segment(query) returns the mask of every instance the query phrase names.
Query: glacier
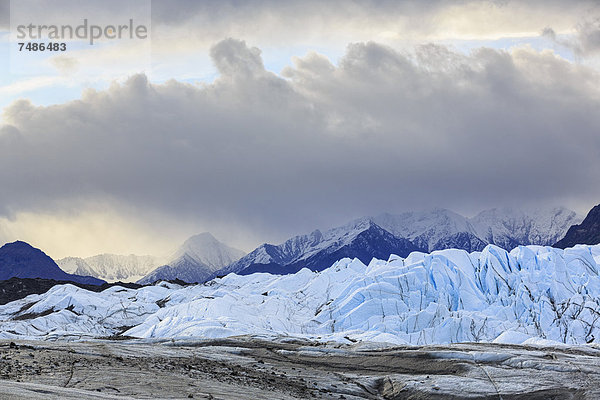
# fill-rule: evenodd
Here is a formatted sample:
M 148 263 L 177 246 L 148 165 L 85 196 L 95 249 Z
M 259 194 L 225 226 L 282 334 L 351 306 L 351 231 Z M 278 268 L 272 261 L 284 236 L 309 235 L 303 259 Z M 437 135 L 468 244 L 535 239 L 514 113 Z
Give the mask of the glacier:
M 199 285 L 181 286 L 165 282 L 135 290 L 115 286 L 97 294 L 71 285 L 59 285 L 44 294 L 34 295 L 0 306 L 0 338 L 75 339 L 120 335 L 141 338 L 177 338 L 194 337 L 217 338 L 247 334 L 273 336 L 285 335 L 323 341 L 369 341 L 419 345 L 464 342 L 491 342 L 537 344 L 551 343 L 582 344 L 596 342 L 600 337 L 600 246 L 579 245 L 565 250 L 542 246 L 519 246 L 509 252 L 489 244 L 480 253 L 451 249 L 428 253 L 414 252 L 404 258 L 392 255 L 388 260 L 373 259 L 367 266 L 357 259 L 343 258 L 319 273 L 304 268 L 297 273 L 283 276 L 260 273 L 243 276 L 232 274 Z

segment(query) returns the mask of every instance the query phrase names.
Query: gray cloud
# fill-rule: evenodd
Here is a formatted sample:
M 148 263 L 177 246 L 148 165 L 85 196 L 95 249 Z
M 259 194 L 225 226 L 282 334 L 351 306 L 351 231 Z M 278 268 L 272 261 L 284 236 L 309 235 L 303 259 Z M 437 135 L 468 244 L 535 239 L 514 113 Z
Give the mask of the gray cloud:
M 3 114 L 8 124 L 0 129 L 0 201 L 4 215 L 21 210 L 52 210 L 78 206 L 88 201 L 111 201 L 184 221 L 196 221 L 207 230 L 241 229 L 257 232 L 256 240 L 275 240 L 320 226 L 328 226 L 362 215 L 440 205 L 468 213 L 497 205 L 576 204 L 584 208 L 598 202 L 600 161 L 598 72 L 534 50 L 497 51 L 485 48 L 466 56 L 437 45 L 422 46 L 407 55 L 373 42 L 351 44 L 337 66 L 315 52 L 298 59 L 280 77 L 264 69 L 259 50 L 232 38 L 215 44 L 210 54 L 221 75 L 214 83 L 196 86 L 173 81 L 151 85 L 143 74 L 105 91 L 87 91 L 80 100 L 49 107 L 37 107 L 24 100 L 13 103 Z
M 547 27 L 542 30 L 542 35 L 550 39 L 556 43 L 569 49 L 578 57 L 584 57 L 595 56 L 600 53 L 600 17 L 593 20 L 585 19 L 576 25 L 576 34 L 571 37 L 562 38 L 557 35 L 553 28 Z
M 273 40 L 295 36 L 302 37 L 327 34 L 334 35 L 336 30 L 343 27 L 346 34 L 351 30 L 361 31 L 370 26 L 379 29 L 390 29 L 400 34 L 407 32 L 434 33 L 460 28 L 475 32 L 480 31 L 489 33 L 490 29 L 522 32 L 525 27 L 534 31 L 540 31 L 544 25 L 538 26 L 540 20 L 549 20 L 558 23 L 563 21 L 573 27 L 572 21 L 579 21 L 583 16 L 592 15 L 598 11 L 597 0 L 536 0 L 525 2 L 506 0 L 465 0 L 450 2 L 440 0 L 416 1 L 378 0 L 349 1 L 339 0 L 322 1 L 314 0 L 291 1 L 261 0 L 251 2 L 236 0 L 209 1 L 187 0 L 151 0 L 152 22 L 157 28 L 166 26 L 170 30 L 184 26 L 187 33 L 192 36 L 206 36 L 242 34 L 249 38 L 258 31 L 271 34 Z M 9 26 L 10 0 L 0 0 L 0 28 Z M 29 11 L 33 20 L 46 18 L 50 10 L 49 6 L 38 5 Z M 464 19 L 457 25 L 456 18 L 444 18 L 459 15 Z M 60 14 L 68 15 L 70 11 L 67 6 Z M 103 8 L 94 8 L 96 14 Z M 75 8 L 81 12 L 81 4 Z
M 440 0 L 433 0 L 428 2 L 426 7 L 413 2 L 386 0 L 373 0 L 345 2 L 336 0 L 325 2 L 314 0 L 284 2 L 273 0 L 263 0 L 251 2 L 236 0 L 225 0 L 217 2 L 190 0 L 152 0 L 153 22 L 170 25 L 179 24 L 199 16 L 212 20 L 226 21 L 230 18 L 247 17 L 255 17 L 260 14 L 266 13 L 278 16 L 295 16 L 301 19 L 313 14 L 313 18 L 320 18 L 311 11 L 318 10 L 327 17 L 332 16 L 339 18 L 369 14 L 385 15 L 386 12 L 401 12 L 417 14 L 430 13 L 435 10 L 444 7 L 444 2 Z M 470 1 L 461 1 L 462 5 Z M 489 1 L 491 5 L 496 1 Z M 215 19 L 216 14 L 219 18 Z
M 224 37 L 242 37 L 261 46 L 267 51 L 271 47 L 283 46 L 289 48 L 310 44 L 312 48 L 338 47 L 349 42 L 373 40 L 397 46 L 409 46 L 426 41 L 453 40 L 490 40 L 523 36 L 534 36 L 548 25 L 558 32 L 571 31 L 585 16 L 597 16 L 600 9 L 596 0 L 536 0 L 524 2 L 507 0 L 415 1 L 380 0 L 348 1 L 337 0 L 325 1 L 312 0 L 288 1 L 261 0 L 249 2 L 234 0 L 210 1 L 177 0 L 173 1 L 156 0 L 152 1 L 153 45 L 162 51 L 174 51 L 188 41 L 193 48 L 210 44 Z M 179 32 L 177 46 L 172 46 L 173 31 Z
M 600 18 L 593 21 L 585 21 L 577 26 L 578 34 L 579 48 L 580 54 L 587 55 L 594 55 L 600 53 Z
M 566 3 L 562 0 L 533 0 L 525 3 L 513 0 L 463 0 L 451 2 L 440 0 L 430 0 L 426 2 L 389 0 L 369 0 L 355 1 L 333 0 L 325 2 L 317 0 L 289 1 L 285 2 L 274 0 L 262 0 L 250 2 L 237 0 L 223 0 L 218 2 L 191 0 L 152 0 L 153 20 L 157 23 L 172 25 L 181 23 L 200 15 L 209 17 L 213 20 L 226 20 L 227 16 L 236 17 L 245 15 L 251 17 L 263 13 L 268 13 L 279 17 L 284 15 L 295 16 L 300 19 L 311 16 L 318 19 L 324 16 L 342 19 L 350 17 L 367 16 L 374 17 L 396 15 L 405 15 L 413 17 L 420 16 L 428 16 L 447 9 L 456 9 L 462 7 L 483 6 L 490 10 L 495 9 L 534 10 L 543 11 L 547 13 L 561 10 L 563 14 L 576 11 L 579 6 L 589 9 L 597 4 L 594 0 L 573 0 Z M 321 15 L 314 15 L 315 10 L 320 11 Z
M 0 29 L 9 29 L 10 25 L 10 0 L 0 0 Z

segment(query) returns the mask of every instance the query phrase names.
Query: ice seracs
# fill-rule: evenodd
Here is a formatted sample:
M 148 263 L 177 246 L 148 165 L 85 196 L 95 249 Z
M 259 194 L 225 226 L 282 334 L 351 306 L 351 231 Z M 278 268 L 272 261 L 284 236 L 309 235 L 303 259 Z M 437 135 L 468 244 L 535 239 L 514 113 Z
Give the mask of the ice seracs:
M 539 343 L 547 341 L 571 344 L 595 343 L 600 337 L 600 246 L 578 246 L 564 250 L 540 246 L 520 246 L 509 252 L 493 245 L 487 245 L 481 253 L 452 249 L 429 253 L 413 252 L 406 257 L 392 256 L 387 260 L 373 260 L 367 265 L 356 259 L 343 258 L 319 273 L 303 269 L 294 274 L 278 275 L 259 273 L 243 276 L 232 274 L 203 284 L 184 287 L 171 284 L 144 287 L 136 290 L 114 287 L 100 293 L 93 293 L 68 285 L 55 287 L 44 295 L 32 295 L 0 307 L 0 337 L 21 337 L 40 338 L 72 336 L 104 336 L 117 333 L 141 338 L 218 337 L 246 334 L 286 335 L 325 340 L 365 340 L 417 344 L 483 341 Z

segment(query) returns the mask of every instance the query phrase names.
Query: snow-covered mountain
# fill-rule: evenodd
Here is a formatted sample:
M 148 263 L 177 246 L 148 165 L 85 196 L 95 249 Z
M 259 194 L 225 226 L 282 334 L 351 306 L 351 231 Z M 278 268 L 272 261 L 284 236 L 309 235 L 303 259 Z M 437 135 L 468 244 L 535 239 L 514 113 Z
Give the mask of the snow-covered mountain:
M 416 246 L 423 251 L 431 251 L 449 248 L 461 248 L 468 251 L 482 250 L 487 243 L 479 238 L 476 230 L 468 218 L 449 210 L 443 209 L 434 209 L 429 211 L 409 212 L 394 215 L 386 213 L 370 218 L 376 223 L 396 236 L 409 239 Z
M 292 275 L 255 274 L 244 276 L 232 274 L 203 285 L 181 286 L 167 283 L 135 289 L 113 287 L 100 293 L 94 293 L 69 285 L 56 286 L 43 295 L 33 295 L 0 307 L 0 337 L 40 339 L 113 335 L 121 332 L 122 326 L 131 326 L 122 334 L 141 338 L 220 337 L 246 334 L 295 336 L 321 340 L 353 341 L 364 340 L 418 344 L 465 342 L 547 343 L 551 341 L 572 344 L 596 343 L 600 338 L 600 246 L 577 246 L 566 250 L 539 246 L 520 246 L 509 252 L 489 244 L 481 253 L 453 249 L 437 251 L 430 254 L 415 252 L 406 257 L 391 256 L 388 261 L 374 260 L 367 265 L 356 259 L 342 259 L 320 273 L 304 269 Z
M 61 268 L 67 272 L 76 274 L 93 276 L 111 282 L 134 282 L 140 279 L 162 263 L 159 258 L 152 256 L 125 255 L 107 254 L 102 254 L 86 258 L 68 257 L 55 261 Z
M 180 279 L 187 282 L 200 282 L 232 272 L 247 274 L 255 272 L 293 273 L 305 267 L 314 270 L 322 270 L 336 260 L 345 257 L 357 258 L 367 264 L 373 257 L 386 259 L 391 253 L 405 256 L 413 251 L 427 252 L 450 248 L 457 248 L 472 251 L 482 250 L 487 244 L 495 244 L 509 250 L 519 245 L 552 245 L 565 234 L 570 226 L 583 220 L 576 213 L 565 208 L 535 210 L 529 213 L 511 209 L 493 209 L 484 211 L 471 219 L 446 209 L 381 215 L 361 218 L 340 227 L 322 231 L 316 230 L 309 234 L 296 236 L 279 245 L 263 244 L 243 258 L 243 252 L 223 244 L 208 233 L 199 234 L 188 239 L 167 261 L 148 256 L 124 256 L 105 254 L 84 259 L 69 257 L 56 262 L 67 272 L 93 276 L 110 281 L 136 282 L 146 284 L 159 280 L 171 280 Z
M 551 245 L 566 232 L 569 227 L 582 219 L 574 212 L 561 207 L 547 210 L 536 210 L 530 214 L 510 209 L 494 209 L 485 211 L 470 219 L 447 209 L 437 209 L 426 211 L 397 214 L 383 214 L 373 217 L 360 218 L 343 226 L 322 232 L 317 230 L 308 235 L 296 236 L 279 245 L 264 244 L 235 263 L 217 272 L 216 275 L 224 275 L 231 272 L 246 274 L 256 272 L 266 272 L 282 274 L 295 272 L 305 267 L 314 270 L 321 270 L 337 259 L 344 257 L 358 258 L 364 263 L 368 263 L 373 257 L 386 259 L 390 254 L 405 256 L 413 251 L 429 252 L 442 249 L 455 248 L 471 251 L 479 251 L 489 244 L 496 244 L 509 250 L 519 245 Z
M 27 243 L 20 241 L 6 244 L 0 248 L 0 280 L 6 280 L 13 277 L 22 278 L 37 278 L 50 279 L 60 281 L 70 281 L 85 284 L 100 285 L 106 282 L 91 276 L 82 276 L 86 274 L 70 274 L 62 270 L 52 259 L 39 249 L 33 247 Z
M 562 239 L 555 244 L 554 247 L 562 248 L 571 247 L 577 244 L 596 244 L 600 243 L 600 205 L 593 207 L 581 224 L 573 225 Z
M 175 261 L 180 260 L 186 257 L 193 261 L 204 264 L 212 270 L 216 270 L 237 260 L 245 254 L 243 251 L 233 248 L 217 240 L 212 234 L 207 232 L 189 237 L 170 259 Z
M 486 210 L 469 220 L 476 231 L 477 236 L 487 243 L 492 243 L 509 250 L 519 245 L 552 245 L 562 238 L 570 227 L 581 222 L 584 218 L 573 211 L 562 207 L 548 209 L 542 208 L 529 211 L 530 212 L 508 208 Z
M 160 280 L 174 280 L 178 279 L 187 282 L 203 282 L 213 276 L 216 271 L 236 261 L 246 253 L 226 245 L 222 243 L 207 232 L 193 236 L 186 240 L 182 246 L 174 253 L 169 262 L 155 269 L 139 280 L 138 283 L 143 284 L 148 284 Z
M 581 222 L 583 218 L 576 213 L 563 207 L 544 208 L 527 211 L 508 208 L 496 208 L 483 211 L 471 219 L 446 209 L 436 209 L 429 211 L 403 213 L 398 215 L 384 214 L 372 218 L 378 225 L 399 237 L 407 238 L 424 251 L 431 251 L 449 248 L 461 248 L 468 251 L 482 250 L 487 244 L 494 244 L 506 249 L 510 250 L 519 245 L 552 245 L 565 234 L 571 225 Z
M 323 233 L 317 230 L 307 235 L 296 236 L 278 246 L 263 244 L 251 253 L 236 262 L 217 272 L 217 275 L 224 275 L 231 272 L 246 274 L 257 272 L 266 272 L 279 274 L 294 273 L 303 268 L 308 268 L 312 270 L 322 270 L 340 258 L 347 257 L 357 258 L 366 263 L 375 257 L 382 257 L 386 258 L 393 253 L 404 256 L 419 249 L 407 239 L 397 237 L 385 230 L 369 219 L 360 219 L 341 227 L 331 229 Z

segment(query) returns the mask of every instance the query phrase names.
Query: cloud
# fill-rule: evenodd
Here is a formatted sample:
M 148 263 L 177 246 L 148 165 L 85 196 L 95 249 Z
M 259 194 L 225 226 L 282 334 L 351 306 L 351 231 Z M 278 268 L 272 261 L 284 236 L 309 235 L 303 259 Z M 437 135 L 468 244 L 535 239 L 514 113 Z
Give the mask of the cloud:
M 8 30 L 10 26 L 10 0 L 0 0 L 0 31 L 4 30 Z
M 106 7 L 106 2 L 83 5 L 71 0 L 62 0 L 57 7 L 28 6 L 23 13 L 28 19 L 39 21 L 74 18 L 79 23 L 82 9 L 95 20 L 109 18 L 112 22 L 128 14 L 135 19 L 143 18 L 151 7 L 153 52 L 157 53 L 184 54 L 229 36 L 245 38 L 261 46 L 284 46 L 308 44 L 331 47 L 353 41 L 375 40 L 398 44 L 437 40 L 465 39 L 470 40 L 486 40 L 513 37 L 536 36 L 546 25 L 558 32 L 572 29 L 584 16 L 597 14 L 599 9 L 596 0 L 579 0 L 566 3 L 560 0 L 540 0 L 524 2 L 497 0 L 466 0 L 455 2 L 433 0 L 425 2 L 382 0 L 373 0 L 348 2 L 340 0 L 322 1 L 312 0 L 283 2 L 270 0 L 243 2 L 236 0 L 225 0 L 216 2 L 187 0 L 130 2 L 125 5 L 111 0 L 118 7 Z M 4 19 L 8 28 L 9 0 L 0 0 L 0 22 Z M 17 7 L 22 2 L 13 2 L 13 7 Z
M 579 24 L 577 28 L 578 34 L 579 46 L 579 50 L 580 54 L 585 55 L 597 55 L 600 51 L 600 18 L 598 18 L 593 21 L 585 21 Z
M 210 54 L 213 60 L 220 73 L 223 78 L 250 79 L 254 76 L 265 73 L 264 66 L 260 55 L 261 51 L 257 47 L 248 48 L 243 40 L 226 39 L 211 48 Z
M 595 20 L 584 19 L 575 26 L 575 34 L 564 36 L 558 35 L 553 28 L 549 27 L 544 28 L 541 35 L 550 39 L 559 45 L 568 48 L 577 56 L 582 58 L 597 56 L 600 52 L 600 18 L 593 19 Z
M 79 62 L 74 58 L 67 56 L 57 56 L 49 59 L 50 64 L 62 75 L 69 75 L 76 71 L 78 67 Z
M 496 205 L 573 204 L 584 210 L 599 199 L 600 141 L 597 134 L 600 128 L 598 72 L 567 61 L 550 52 L 521 48 L 508 52 L 482 48 L 467 56 L 439 45 L 426 45 L 406 53 L 372 42 L 351 44 L 337 65 L 315 52 L 299 58 L 279 76 L 264 69 L 259 50 L 239 40 L 227 39 L 213 46 L 210 53 L 220 75 L 212 84 L 194 85 L 172 81 L 151 85 L 144 75 L 137 75 L 104 91 L 86 91 L 80 100 L 48 107 L 37 107 L 26 101 L 15 102 L 3 112 L 7 125 L 0 129 L 0 212 L 9 217 L 21 212 L 50 213 L 81 208 L 89 202 L 103 202 L 119 207 L 163 216 L 167 220 L 194 225 L 246 249 L 264 240 L 276 240 L 317 227 L 327 227 L 361 215 L 436 206 L 472 213 Z M 244 231 L 244 238 L 231 234 Z
M 405 41 L 409 39 L 428 40 L 444 38 L 467 39 L 496 39 L 508 36 L 536 35 L 545 26 L 551 26 L 558 30 L 571 29 L 582 17 L 598 11 L 598 4 L 593 0 L 585 0 L 565 2 L 560 0 L 519 2 L 519 1 L 470 0 L 451 2 L 434 0 L 425 2 L 376 0 L 353 2 L 334 0 L 325 2 L 316 0 L 279 2 L 271 0 L 248 2 L 226 0 L 217 2 L 182 0 L 168 1 L 153 1 L 152 6 L 153 23 L 158 32 L 168 32 L 180 28 L 188 32 L 187 37 L 204 38 L 208 40 L 229 35 L 247 38 L 259 43 L 288 43 L 292 40 L 308 41 L 316 37 L 326 41 L 338 39 L 349 40 L 380 39 L 394 37 Z M 160 40 L 160 34 L 155 39 Z

